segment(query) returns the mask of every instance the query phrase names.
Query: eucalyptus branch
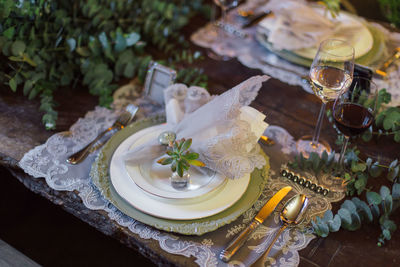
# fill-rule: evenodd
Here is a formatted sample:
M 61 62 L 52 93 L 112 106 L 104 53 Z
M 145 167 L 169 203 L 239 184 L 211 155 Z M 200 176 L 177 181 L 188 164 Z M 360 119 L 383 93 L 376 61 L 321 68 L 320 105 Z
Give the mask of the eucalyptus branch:
M 43 117 L 43 121 L 47 128 L 54 128 L 57 117 L 56 104 L 52 99 L 53 92 L 60 86 L 77 85 L 78 77 L 82 77 L 81 83 L 88 88 L 90 93 L 99 96 L 100 105 L 107 106 L 112 102 L 112 93 L 117 87 L 115 82 L 122 78 L 131 78 L 138 77 L 140 81 L 144 80 L 149 61 L 154 60 L 147 51 L 146 46 L 150 45 L 162 52 L 164 57 L 170 59 L 169 64 L 173 65 L 179 61 L 191 64 L 196 59 L 196 53 L 188 49 L 181 31 L 192 16 L 204 12 L 203 0 L 178 0 L 172 1 L 154 0 L 118 1 L 114 0 L 72 1 L 62 0 L 24 1 L 18 6 L 14 0 L 3 0 L 0 6 L 5 8 L 0 9 L 0 53 L 6 58 L 6 62 L 1 62 L 2 72 L 8 72 L 5 81 L 14 92 L 19 87 L 30 100 L 38 96 L 44 101 L 43 109 L 46 113 Z M 178 71 L 179 77 L 178 82 L 186 82 L 204 86 L 207 80 L 201 69 L 188 68 L 184 71 Z M 184 51 L 185 55 L 178 60 L 172 57 L 173 51 Z

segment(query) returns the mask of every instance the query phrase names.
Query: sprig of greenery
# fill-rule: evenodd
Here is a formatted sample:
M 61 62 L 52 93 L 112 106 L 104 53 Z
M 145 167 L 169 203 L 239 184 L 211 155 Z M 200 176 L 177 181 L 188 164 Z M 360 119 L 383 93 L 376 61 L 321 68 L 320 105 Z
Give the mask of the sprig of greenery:
M 349 148 L 346 152 L 344 161 L 345 167 L 345 171 L 343 174 L 343 181 L 347 188 L 346 193 L 351 196 L 355 194 L 360 195 L 367 189 L 367 184 L 369 179 L 379 177 L 386 172 L 386 178 L 392 182 L 396 182 L 399 180 L 400 166 L 398 159 L 393 160 L 388 166 L 383 165 L 376 161 L 370 158 L 368 158 L 364 161 L 359 158 L 360 151 L 356 148 Z M 303 157 L 301 153 L 295 156 L 294 160 L 287 165 L 294 170 L 304 170 L 313 171 L 317 177 L 321 171 L 325 173 L 338 173 L 339 168 L 338 164 L 335 160 L 335 153 L 334 151 L 329 154 L 325 151 L 321 154 L 321 158 L 317 153 L 312 152 L 308 158 Z
M 329 12 L 334 19 L 339 13 L 340 11 L 340 4 L 341 0 L 323 0 L 318 2 L 325 6 L 325 11 L 329 11 Z
M 180 140 L 178 140 L 169 145 L 170 149 L 166 153 L 169 157 L 162 158 L 157 161 L 159 164 L 166 165 L 171 165 L 171 171 L 174 172 L 176 171 L 181 178 L 183 175 L 184 171 L 188 171 L 191 165 L 194 166 L 204 167 L 206 165 L 198 159 L 199 154 L 194 152 L 190 152 L 189 149 L 192 143 L 192 138 L 186 140 L 183 138 Z
M 379 5 L 380 3 L 381 10 L 388 20 L 392 23 L 397 27 L 400 27 L 400 2 L 397 0 L 379 0 Z
M 378 221 L 382 231 L 378 239 L 378 246 L 382 246 L 385 242 L 385 240 L 390 240 L 393 233 L 397 228 L 397 227 L 394 221 L 390 219 L 390 215 L 399 207 L 400 201 L 400 184 L 398 183 L 393 184 L 391 194 L 388 187 L 382 186 L 379 194 L 372 191 L 367 192 L 366 196 L 368 203 L 359 199 L 358 197 L 354 197 L 350 200 L 345 200 L 336 214 L 334 216 L 331 210 L 326 211 L 323 217 L 321 218 L 317 216 L 315 220 L 311 222 L 315 233 L 322 237 L 328 236 L 329 232 L 336 232 L 341 228 L 353 231 L 360 229 L 363 222 L 370 223 L 374 221 Z
M 344 174 L 344 183 L 347 184 L 347 195 L 353 195 L 356 193 L 360 196 L 367 188 L 367 182 L 370 177 L 375 178 L 381 176 L 386 169 L 387 173 L 387 178 L 394 183 L 392 189 L 392 195 L 390 195 L 390 191 L 386 186 L 382 186 L 380 190 L 380 195 L 371 191 L 367 191 L 366 195 L 369 205 L 362 201 L 358 197 L 354 197 L 350 200 L 345 200 L 335 217 L 330 209 L 327 211 L 323 218 L 316 217 L 316 220 L 312 222 L 313 227 L 316 234 L 322 237 L 326 237 L 329 233 L 338 231 L 341 227 L 345 229 L 354 231 L 360 228 L 362 222 L 372 222 L 374 218 L 379 218 L 382 233 L 378 239 L 378 245 L 381 246 L 386 240 L 390 240 L 392 234 L 397 228 L 396 224 L 389 218 L 392 213 L 400 204 L 400 190 L 399 177 L 400 165 L 397 159 L 391 162 L 389 166 L 380 165 L 378 161 L 374 161 L 370 158 L 363 162 L 358 156 L 360 152 L 355 147 L 347 151 L 345 158 L 346 170 Z M 328 154 L 325 150 L 320 157 L 317 153 L 311 153 L 308 158 L 304 158 L 302 154 L 297 155 L 294 161 L 287 165 L 292 169 L 313 171 L 317 177 L 321 171 L 325 173 L 335 173 L 338 168 L 338 163 L 334 160 L 335 155 L 334 151 Z M 378 208 L 381 204 L 381 209 Z
M 88 87 L 91 94 L 99 96 L 100 105 L 107 106 L 112 102 L 112 93 L 117 87 L 116 81 L 122 78 L 132 78 L 137 76 L 143 82 L 148 64 L 152 58 L 146 50 L 149 45 L 158 49 L 164 58 L 162 58 L 168 65 L 178 67 L 183 64 L 200 58 L 199 53 L 192 53 L 181 31 L 194 14 L 206 12 L 208 5 L 202 5 L 202 0 L 176 0 L 172 1 L 152 0 L 121 1 L 113 0 L 62 0 L 58 1 L 46 0 L 37 0 L 23 1 L 5 0 L 0 2 L 0 57 L 0 82 L 7 84 L 13 92 L 22 87 L 23 94 L 32 99 L 39 96 L 41 100 L 41 108 L 44 112 L 43 121 L 48 129 L 53 129 L 57 118 L 56 105 L 53 97 L 58 88 L 80 84 Z M 178 71 L 179 82 L 188 81 L 192 84 L 204 86 L 207 81 L 200 69 L 189 69 L 184 72 Z M 180 51 L 181 56 L 177 57 L 175 51 Z

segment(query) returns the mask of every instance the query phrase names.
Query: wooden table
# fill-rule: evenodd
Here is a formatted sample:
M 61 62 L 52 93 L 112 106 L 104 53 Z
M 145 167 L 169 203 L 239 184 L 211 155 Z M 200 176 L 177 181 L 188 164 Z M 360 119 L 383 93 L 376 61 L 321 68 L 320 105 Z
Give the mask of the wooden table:
M 44 179 L 34 179 L 20 170 L 17 164 L 25 153 L 36 146 L 45 142 L 55 132 L 67 130 L 74 122 L 97 104 L 97 99 L 80 88 L 73 90 L 60 90 L 57 94 L 56 98 L 59 103 L 59 118 L 56 131 L 46 131 L 42 124 L 38 101 L 29 101 L 19 93 L 13 95 L 8 88 L 1 88 L 0 103 L 0 164 L 10 170 L 16 178 L 32 191 L 41 195 L 107 235 L 114 237 L 124 244 L 149 258 L 154 262 L 160 265 L 194 266 L 193 258 L 189 258 L 168 254 L 160 248 L 157 241 L 151 240 L 144 240 L 109 219 L 104 212 L 88 210 L 83 204 L 75 192 L 62 192 L 53 190 L 48 187 Z M 376 246 L 377 238 L 380 233 L 379 225 L 364 225 L 361 230 L 354 232 L 349 232 L 345 230 L 330 234 L 328 238 L 318 238 L 313 240 L 308 247 L 300 252 L 301 260 L 299 266 L 397 266 L 400 262 L 400 231 L 396 232 L 391 240 L 382 249 Z M 293 87 L 274 79 L 270 79 L 263 86 L 258 97 L 253 103 L 254 107 L 268 114 L 267 120 L 269 124 L 283 126 L 296 138 L 312 133 L 315 125 L 320 105 L 319 100 L 314 96 L 305 92 L 299 87 Z M 197 65 L 203 67 L 209 78 L 209 90 L 215 94 L 221 93 L 251 76 L 261 74 L 258 70 L 248 69 L 235 60 L 227 62 L 217 62 L 210 59 L 206 59 Z M 359 146 L 364 153 L 381 154 L 388 158 L 398 157 L 400 145 L 384 138 L 366 144 L 360 141 Z M 333 145 L 336 133 L 326 119 L 320 136 Z M 374 190 L 379 189 L 380 184 L 388 184 L 386 178 L 371 180 Z M 187 29 L 189 33 L 206 22 L 196 18 L 196 23 Z M 400 215 L 398 211 L 393 218 L 400 225 Z M 339 205 L 333 206 L 336 210 Z

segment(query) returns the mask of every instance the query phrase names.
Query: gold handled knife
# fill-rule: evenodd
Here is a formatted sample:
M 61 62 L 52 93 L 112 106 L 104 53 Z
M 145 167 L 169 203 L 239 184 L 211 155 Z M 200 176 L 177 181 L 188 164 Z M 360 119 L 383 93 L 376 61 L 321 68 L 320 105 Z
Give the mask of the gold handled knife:
M 397 47 L 395 50 L 395 52 L 387 61 L 382 64 L 381 68 L 380 68 L 375 71 L 376 73 L 384 78 L 387 76 L 387 70 L 392 63 L 393 63 L 400 58 L 400 47 Z
M 223 262 L 228 262 L 231 258 L 246 241 L 247 239 L 254 230 L 256 228 L 273 212 L 276 207 L 285 196 L 290 192 L 292 188 L 290 185 L 279 190 L 261 209 L 257 214 L 249 226 L 244 230 L 238 236 L 232 240 L 224 250 L 220 253 L 219 257 Z

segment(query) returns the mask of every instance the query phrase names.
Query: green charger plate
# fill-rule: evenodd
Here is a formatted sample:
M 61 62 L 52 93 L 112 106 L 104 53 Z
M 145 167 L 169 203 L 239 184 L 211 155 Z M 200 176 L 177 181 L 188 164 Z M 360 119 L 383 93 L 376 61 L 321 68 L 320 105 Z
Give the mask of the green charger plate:
M 383 33 L 379 29 L 372 25 L 366 24 L 373 37 L 373 45 L 369 52 L 355 60 L 356 63 L 373 69 L 377 67 L 387 55 L 387 50 L 385 42 L 385 37 Z M 267 41 L 267 37 L 265 34 L 257 33 L 256 38 L 260 43 L 262 45 L 272 52 L 286 60 L 293 63 L 304 66 L 309 68 L 312 64 L 312 60 L 302 57 L 291 51 L 287 50 L 280 50 L 274 49 L 271 43 Z
M 124 199 L 117 194 L 111 183 L 109 173 L 109 165 L 114 152 L 121 143 L 127 138 L 136 132 L 151 126 L 157 125 L 165 122 L 165 116 L 158 116 L 142 120 L 131 124 L 114 135 L 107 143 L 100 152 L 92 166 L 90 176 L 92 180 L 104 197 L 114 205 L 121 211 L 132 218 L 161 230 L 178 233 L 186 235 L 201 235 L 205 233 L 213 231 L 235 220 L 255 203 L 261 194 L 265 186 L 267 180 L 269 169 L 269 158 L 264 154 L 267 163 L 263 170 L 255 169 L 251 175 L 250 181 L 247 190 L 237 202 L 227 209 L 215 215 L 204 218 L 192 220 L 172 220 L 155 217 L 142 212 L 129 205 Z

